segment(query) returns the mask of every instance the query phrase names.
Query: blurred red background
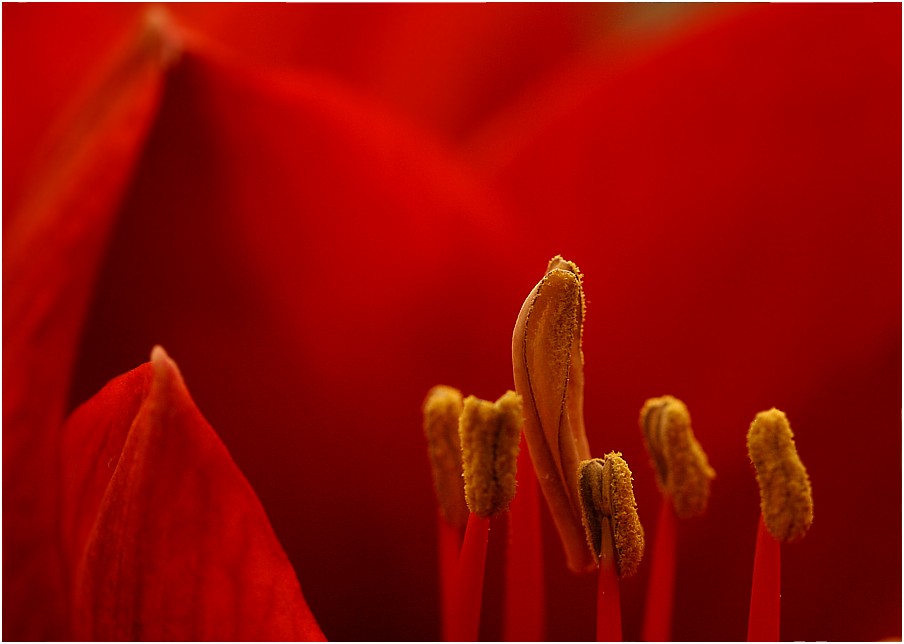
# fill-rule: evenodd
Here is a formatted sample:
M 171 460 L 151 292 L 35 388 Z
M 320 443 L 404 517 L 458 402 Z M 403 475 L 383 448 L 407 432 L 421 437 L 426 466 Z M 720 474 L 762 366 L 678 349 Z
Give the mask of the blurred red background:
M 167 6 L 166 34 L 181 50 L 164 71 L 162 93 L 119 199 L 103 213 L 112 228 L 97 244 L 98 270 L 86 269 L 86 313 L 40 321 L 73 328 L 71 358 L 53 361 L 68 410 L 88 399 L 109 379 L 143 362 L 158 342 L 178 362 L 193 397 L 257 492 L 327 638 L 343 640 L 427 640 L 439 638 L 434 501 L 419 414 L 423 394 L 439 381 L 492 400 L 512 385 L 509 339 L 520 306 L 554 253 L 575 261 L 586 275 L 586 421 L 593 452 L 622 451 L 633 469 L 640 517 L 651 536 L 659 500 L 636 420 L 645 398 L 670 392 L 688 403 L 697 435 L 718 474 L 707 516 L 680 524 L 676 640 L 736 640 L 744 638 L 758 508 L 756 485 L 743 442 L 754 413 L 775 405 L 787 412 L 813 483 L 816 521 L 804 542 L 783 548 L 783 639 L 877 639 L 901 634 L 901 7 L 896 5 L 719 6 L 615 5 L 243 5 Z M 140 5 L 7 5 L 3 6 L 4 291 L 40 292 L 42 284 L 7 281 L 33 202 L 49 189 L 46 171 L 76 117 L 133 42 L 148 9 Z M 593 636 L 594 581 L 569 574 L 551 528 L 546 542 L 550 640 L 582 640 Z M 46 405 L 16 359 L 46 351 L 38 323 L 13 317 L 4 294 L 4 338 L 34 337 L 35 346 L 4 360 L 4 396 Z M 28 494 L 27 469 L 8 466 L 29 427 L 10 426 L 4 405 L 4 542 L 29 535 L 7 500 Z M 626 640 L 638 638 L 647 571 L 645 567 L 622 588 Z M 4 580 L 4 625 L 16 633 L 9 602 L 17 590 Z M 490 595 L 484 636 L 499 638 Z M 95 187 L 87 184 L 76 197 L 90 202 Z

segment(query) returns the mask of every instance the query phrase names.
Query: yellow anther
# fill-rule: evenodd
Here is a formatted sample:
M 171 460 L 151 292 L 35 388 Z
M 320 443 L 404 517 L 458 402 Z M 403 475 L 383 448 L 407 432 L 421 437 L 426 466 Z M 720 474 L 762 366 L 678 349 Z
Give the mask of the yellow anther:
M 431 464 L 435 489 L 442 517 L 449 523 L 456 526 L 463 526 L 467 523 L 468 511 L 465 501 L 462 477 L 462 459 L 459 432 L 459 420 L 463 406 L 462 395 L 459 390 L 448 386 L 438 385 L 429 391 L 423 405 L 424 429 L 428 444 L 428 452 Z
M 644 532 L 637 513 L 630 469 L 619 453 L 613 452 L 602 459 L 583 460 L 578 467 L 578 488 L 581 496 L 582 520 L 585 530 L 587 543 L 596 560 L 601 557 L 604 538 L 603 530 L 611 530 L 618 576 L 623 579 L 635 573 L 642 559 L 644 548 Z
M 591 569 L 594 563 L 585 546 L 577 488 L 577 467 L 580 461 L 591 458 L 583 421 L 583 357 L 581 349 L 581 336 L 584 317 L 584 299 L 581 273 L 575 265 L 558 256 L 551 260 L 546 273 L 524 302 L 513 333 L 513 366 L 516 389 L 525 399 L 525 435 L 537 476 L 564 546 L 569 566 L 576 571 Z
M 671 396 L 648 399 L 640 412 L 640 424 L 648 450 L 652 458 L 658 484 L 662 492 L 671 499 L 677 516 L 685 518 L 702 514 L 706 508 L 710 492 L 710 483 L 716 473 L 709 464 L 706 454 L 694 436 L 688 411 L 683 402 Z
M 784 413 L 775 408 L 758 414 L 750 427 L 747 438 L 749 456 L 755 468 L 760 492 L 762 514 L 768 531 L 779 541 L 794 541 L 803 537 L 813 522 L 813 505 L 811 485 L 805 468 L 798 455 L 790 426 Z
M 515 494 L 517 457 L 519 449 L 520 430 L 523 418 L 522 397 L 513 391 L 509 391 L 493 403 L 470 396 L 465 399 L 459 426 L 464 471 L 465 493 L 468 508 L 478 516 L 487 517 L 507 510 Z

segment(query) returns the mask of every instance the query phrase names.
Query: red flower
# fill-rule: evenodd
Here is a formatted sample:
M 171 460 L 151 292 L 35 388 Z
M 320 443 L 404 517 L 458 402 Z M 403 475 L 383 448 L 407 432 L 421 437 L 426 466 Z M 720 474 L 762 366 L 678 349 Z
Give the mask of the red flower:
M 441 380 L 491 400 L 511 386 L 510 340 L 517 312 L 551 256 L 561 252 L 583 269 L 588 307 L 584 338 L 587 434 L 594 455 L 620 450 L 633 467 L 640 521 L 651 523 L 659 498 L 635 420 L 645 398 L 671 392 L 689 403 L 696 433 L 717 473 L 707 515 L 680 524 L 676 639 L 742 639 L 745 629 L 757 515 L 756 487 L 743 440 L 754 413 L 775 405 L 788 412 L 813 484 L 817 514 L 809 536 L 785 555 L 782 634 L 786 639 L 868 639 L 900 634 L 901 130 L 900 6 L 739 6 L 672 16 L 666 29 L 645 6 L 173 7 L 171 21 L 154 12 L 139 38 L 130 25 L 144 9 L 5 5 L 4 224 L 4 633 L 7 637 L 294 638 L 313 636 L 295 576 L 325 636 L 336 639 L 429 639 L 438 637 L 434 504 L 418 409 L 426 390 Z M 567 573 L 560 544 L 547 532 L 548 637 L 581 640 L 593 634 L 593 580 Z M 642 569 L 622 587 L 625 635 L 637 636 L 647 575 Z M 102 70 L 60 139 L 46 126 L 58 105 L 86 86 L 86 68 Z M 200 415 L 165 358 L 131 372 L 159 343 L 178 361 Z M 64 142 L 44 157 L 35 152 L 38 138 Z M 268 592 L 280 593 L 295 608 L 273 611 Z M 499 624 L 488 618 L 483 635 L 499 638 Z M 493 614 L 495 594 L 487 589 L 485 615 Z

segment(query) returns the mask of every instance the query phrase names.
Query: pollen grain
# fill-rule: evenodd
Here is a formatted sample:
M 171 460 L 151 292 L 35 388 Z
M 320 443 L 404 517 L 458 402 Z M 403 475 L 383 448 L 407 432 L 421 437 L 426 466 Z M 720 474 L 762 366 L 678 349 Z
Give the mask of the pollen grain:
M 466 503 L 470 511 L 481 517 L 488 517 L 507 510 L 515 494 L 517 457 L 519 450 L 520 431 L 523 421 L 523 405 L 521 396 L 513 391 L 509 391 L 493 403 L 470 396 L 465 398 L 459 424 L 459 432 L 461 441 Z
M 603 526 L 611 526 L 619 579 L 629 577 L 636 572 L 644 553 L 644 532 L 638 516 L 632 483 L 632 473 L 620 453 L 613 452 L 602 458 L 583 461 L 578 468 L 578 482 L 582 508 L 582 516 L 588 544 L 596 559 L 601 556 Z
M 462 392 L 452 387 L 439 385 L 434 387 L 428 392 L 423 405 L 424 431 L 427 439 L 429 455 L 437 499 L 442 516 L 451 525 L 464 526 L 467 521 L 468 511 L 465 501 L 462 477 L 462 458 L 459 431 L 459 419 L 463 406 Z
M 715 475 L 706 455 L 693 433 L 690 416 L 686 406 L 681 400 L 669 395 L 661 397 L 648 399 L 641 410 L 639 422 L 655 469 L 657 482 L 662 492 L 670 498 L 677 516 L 683 518 L 702 515 L 705 511 L 710 493 L 710 484 Z
M 789 423 L 784 413 L 774 408 L 758 414 L 750 427 L 747 438 L 749 456 L 755 468 L 761 499 L 761 510 L 767 529 L 777 540 L 787 542 L 802 539 L 813 522 L 813 504 L 811 484 L 806 470 L 798 454 Z

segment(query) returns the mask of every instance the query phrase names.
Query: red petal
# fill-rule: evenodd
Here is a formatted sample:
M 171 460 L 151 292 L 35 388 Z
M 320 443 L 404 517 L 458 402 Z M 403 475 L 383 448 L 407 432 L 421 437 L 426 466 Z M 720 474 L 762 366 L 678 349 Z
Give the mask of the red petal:
M 53 126 L 60 127 L 65 110 L 71 108 L 73 98 L 88 87 L 98 71 L 117 51 L 122 36 L 130 36 L 137 16 L 145 9 L 139 4 L 58 3 L 54 5 L 15 3 L 3 7 L 4 30 L 3 53 L 6 63 L 3 69 L 3 89 L 6 96 L 3 107 L 3 157 L 9 161 L 3 165 L 4 232 L 13 218 L 8 215 L 19 206 L 24 187 L 39 167 L 41 153 L 47 153 L 48 136 L 61 134 Z
M 525 5 L 513 10 L 509 6 L 486 4 L 434 5 L 430 4 L 316 5 L 253 5 L 238 3 L 226 5 L 174 5 L 174 15 L 238 53 L 243 59 L 275 68 L 294 68 L 328 74 L 380 102 L 407 119 L 445 139 L 460 140 L 501 107 L 595 38 L 608 35 L 623 13 L 606 5 Z
M 4 595 L 4 635 L 14 639 L 66 637 L 66 621 L 55 532 L 57 457 L 56 435 L 62 421 L 76 347 L 109 226 L 157 106 L 166 55 L 171 43 L 165 31 L 151 24 L 116 60 L 107 82 L 97 90 L 71 127 L 38 181 L 13 214 L 4 210 L 3 269 L 3 396 L 3 446 L 4 586 L 12 590 Z
M 142 640 L 318 640 L 324 639 L 302 596 L 295 574 L 279 543 L 254 492 L 191 399 L 175 364 L 157 347 L 150 363 L 117 379 L 73 414 L 64 429 L 67 448 L 67 502 L 67 544 L 72 554 L 84 553 L 76 565 L 74 590 L 76 635 L 87 639 Z M 88 535 L 86 517 L 96 517 Z

